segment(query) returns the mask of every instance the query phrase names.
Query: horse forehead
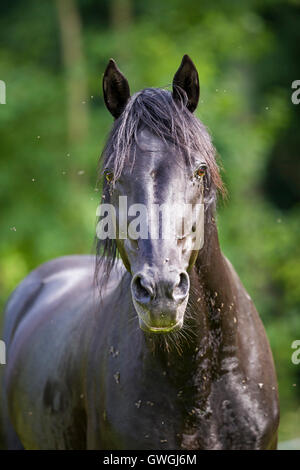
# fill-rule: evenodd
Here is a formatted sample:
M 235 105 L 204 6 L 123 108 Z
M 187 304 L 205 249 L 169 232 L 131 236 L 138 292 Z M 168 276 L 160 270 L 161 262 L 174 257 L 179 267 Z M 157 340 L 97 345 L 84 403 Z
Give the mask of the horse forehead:
M 184 170 L 186 169 L 182 166 L 183 160 L 175 146 L 175 145 L 168 141 L 165 141 L 160 137 L 156 135 L 146 127 L 139 131 L 137 138 L 136 155 L 134 164 L 139 175 L 139 179 L 148 179 L 149 173 L 156 180 L 155 176 L 170 173 L 169 177 L 174 177 L 178 172 L 178 170 Z M 180 163 L 179 168 L 175 168 L 175 162 Z
M 139 132 L 137 137 L 137 141 L 140 146 L 141 146 L 141 150 L 150 151 L 157 151 L 161 150 L 166 149 L 166 145 L 161 138 L 154 134 L 150 129 L 146 128 L 142 128 Z
M 155 134 L 150 130 L 144 127 L 137 135 L 137 141 L 136 151 L 137 161 L 140 161 L 143 166 L 146 167 L 148 162 L 150 166 L 155 165 L 153 166 L 159 165 L 162 163 L 167 166 L 169 161 L 171 160 L 171 156 L 175 154 L 176 150 L 175 145 L 170 142 L 171 141 L 166 141 L 162 138 Z

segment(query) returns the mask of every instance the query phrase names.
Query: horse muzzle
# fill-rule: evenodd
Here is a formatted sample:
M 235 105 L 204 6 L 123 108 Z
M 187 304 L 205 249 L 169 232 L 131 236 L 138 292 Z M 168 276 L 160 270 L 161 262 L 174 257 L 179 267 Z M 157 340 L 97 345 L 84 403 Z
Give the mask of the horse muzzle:
M 137 273 L 133 277 L 131 284 L 131 290 L 133 302 L 139 318 L 140 328 L 147 332 L 156 333 L 167 333 L 180 329 L 183 324 L 184 315 L 188 299 L 190 283 L 188 274 L 184 271 L 180 272 L 179 270 L 174 269 L 165 273 L 148 269 Z

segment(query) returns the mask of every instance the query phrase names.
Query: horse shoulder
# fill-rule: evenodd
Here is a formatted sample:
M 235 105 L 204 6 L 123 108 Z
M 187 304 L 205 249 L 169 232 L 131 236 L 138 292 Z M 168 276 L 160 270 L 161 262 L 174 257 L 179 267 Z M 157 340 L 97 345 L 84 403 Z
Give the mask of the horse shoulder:
M 238 372 L 235 376 L 234 381 L 239 390 L 239 405 L 244 411 L 249 410 L 249 419 L 254 421 L 257 431 L 257 435 L 261 435 L 264 441 L 264 448 L 272 446 L 275 441 L 279 422 L 279 406 L 277 380 L 273 358 L 266 332 L 261 319 L 250 296 L 246 290 L 229 260 L 225 259 L 233 276 L 233 281 L 235 285 L 235 313 L 237 325 L 237 356 Z
M 41 414 L 48 423 L 48 429 L 52 428 L 52 421 L 61 421 L 59 429 L 63 429 L 64 421 L 68 427 L 76 420 L 84 420 L 83 406 L 79 391 L 80 387 L 81 347 L 84 351 L 83 335 L 92 306 L 94 257 L 86 256 L 71 256 L 54 260 L 42 265 L 28 275 L 11 296 L 6 307 L 5 336 L 8 346 L 7 361 L 3 393 L 6 397 L 6 404 L 13 424 L 26 448 L 43 448 L 43 442 L 49 442 L 53 449 L 59 445 L 51 435 L 45 435 L 39 419 Z M 71 439 L 78 441 L 78 437 L 68 433 Z M 20 405 L 24 412 L 20 413 Z

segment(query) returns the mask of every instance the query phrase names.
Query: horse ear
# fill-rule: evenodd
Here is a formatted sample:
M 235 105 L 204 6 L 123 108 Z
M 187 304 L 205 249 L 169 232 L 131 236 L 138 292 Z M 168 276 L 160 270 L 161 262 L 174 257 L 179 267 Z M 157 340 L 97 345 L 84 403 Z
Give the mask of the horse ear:
M 114 60 L 110 59 L 105 71 L 103 78 L 103 92 L 105 103 L 108 109 L 115 119 L 119 117 L 123 111 L 130 97 L 130 90 L 128 82 L 117 66 Z
M 184 90 L 186 92 L 188 100 L 187 107 L 192 113 L 197 107 L 200 93 L 199 79 L 197 70 L 194 64 L 188 55 L 184 55 L 181 63 L 179 68 L 176 73 L 173 80 L 173 98 L 176 100 L 180 99 L 180 89 Z

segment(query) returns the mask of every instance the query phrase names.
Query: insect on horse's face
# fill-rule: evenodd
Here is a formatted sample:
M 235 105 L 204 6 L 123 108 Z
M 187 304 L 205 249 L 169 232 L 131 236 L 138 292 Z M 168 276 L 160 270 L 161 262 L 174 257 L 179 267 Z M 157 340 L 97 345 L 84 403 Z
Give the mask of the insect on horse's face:
M 147 332 L 156 333 L 167 333 L 182 327 L 189 294 L 190 283 L 188 274 L 203 243 L 204 212 L 202 203 L 203 185 L 203 176 L 206 170 L 205 162 L 199 157 L 195 157 L 194 162 L 182 157 L 172 144 L 162 140 L 146 127 L 139 129 L 135 153 L 134 164 L 125 166 L 120 177 L 116 181 L 111 200 L 115 207 L 117 216 L 117 245 L 125 266 L 132 275 L 131 286 L 132 299 L 139 318 L 140 327 Z M 116 118 L 120 115 L 129 98 L 129 87 L 126 80 L 111 60 L 104 76 L 103 88 L 105 100 L 108 108 Z M 191 60 L 186 55 L 173 80 L 184 89 L 186 82 L 190 87 L 186 91 L 191 112 L 195 109 L 199 96 L 198 74 Z M 126 202 L 126 227 L 124 227 L 124 208 L 120 209 L 120 198 Z M 200 208 L 200 212 L 195 210 L 195 206 Z M 115 95 L 118 88 L 119 94 Z

